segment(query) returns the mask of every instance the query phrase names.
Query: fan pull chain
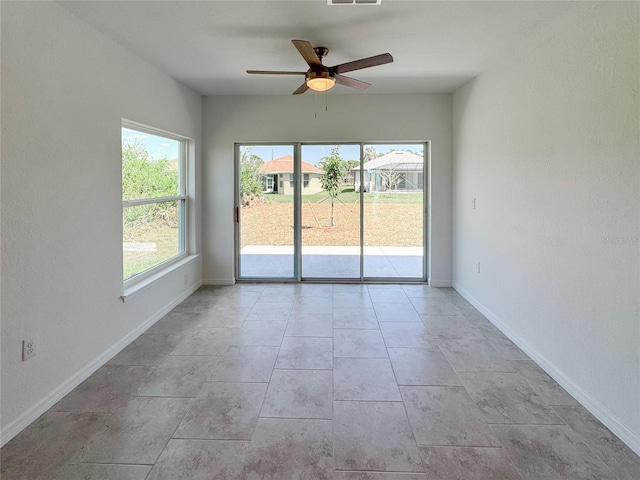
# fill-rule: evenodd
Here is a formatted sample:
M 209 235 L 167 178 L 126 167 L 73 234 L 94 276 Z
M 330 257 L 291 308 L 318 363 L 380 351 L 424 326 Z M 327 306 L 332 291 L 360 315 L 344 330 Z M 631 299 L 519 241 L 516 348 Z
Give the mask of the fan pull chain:
M 317 119 L 318 117 L 317 112 L 318 102 L 318 98 L 317 98 L 319 94 L 317 91 L 314 91 L 314 118 Z M 329 92 L 325 91 L 321 93 L 324 94 L 325 100 L 325 112 L 328 112 L 328 93 Z

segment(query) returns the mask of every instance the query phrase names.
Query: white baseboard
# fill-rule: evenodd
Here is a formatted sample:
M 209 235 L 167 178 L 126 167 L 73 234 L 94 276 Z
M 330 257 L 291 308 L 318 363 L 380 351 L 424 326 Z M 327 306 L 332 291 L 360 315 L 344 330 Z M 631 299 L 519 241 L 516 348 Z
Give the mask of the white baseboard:
M 622 421 L 607 408 L 585 391 L 560 369 L 523 339 L 519 336 L 480 302 L 466 291 L 459 285 L 454 282 L 452 287 L 470 303 L 522 350 L 590 412 L 637 454 L 640 455 L 640 436 L 627 427 Z
M 445 280 L 429 279 L 429 286 L 441 288 L 448 288 L 452 287 L 452 281 L 450 280 Z
M 205 285 L 216 286 L 227 286 L 234 285 L 235 283 L 235 279 L 233 278 L 204 278 L 203 280 L 203 284 Z
M 111 347 L 77 371 L 68 379 L 0 430 L 0 447 L 4 445 L 70 392 L 145 331 L 198 289 L 202 284 L 202 280 L 190 286 L 181 296 L 172 300 L 128 334 Z

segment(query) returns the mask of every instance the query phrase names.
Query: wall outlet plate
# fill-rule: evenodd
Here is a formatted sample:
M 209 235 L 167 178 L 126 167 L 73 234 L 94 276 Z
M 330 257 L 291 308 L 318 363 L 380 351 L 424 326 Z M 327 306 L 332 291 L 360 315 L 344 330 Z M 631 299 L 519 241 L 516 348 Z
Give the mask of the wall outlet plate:
M 36 354 L 36 343 L 34 339 L 22 340 L 22 361 L 26 361 L 32 357 Z

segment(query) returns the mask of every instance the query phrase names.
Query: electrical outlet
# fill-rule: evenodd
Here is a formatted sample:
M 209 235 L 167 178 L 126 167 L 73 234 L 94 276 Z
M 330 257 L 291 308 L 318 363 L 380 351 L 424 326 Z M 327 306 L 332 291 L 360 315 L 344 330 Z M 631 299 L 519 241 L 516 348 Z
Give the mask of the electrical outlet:
M 476 261 L 475 264 L 475 269 L 476 273 L 480 273 L 480 261 Z
M 25 361 L 32 357 L 36 354 L 36 344 L 34 339 L 27 340 L 22 340 L 22 361 Z

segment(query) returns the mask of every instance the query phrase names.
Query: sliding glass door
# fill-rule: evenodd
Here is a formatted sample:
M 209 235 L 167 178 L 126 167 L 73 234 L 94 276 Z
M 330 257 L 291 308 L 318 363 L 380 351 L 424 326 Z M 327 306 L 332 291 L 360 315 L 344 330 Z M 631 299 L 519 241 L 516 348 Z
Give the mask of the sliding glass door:
M 238 194 L 236 212 L 238 247 L 238 266 L 239 278 L 267 278 L 296 279 L 294 247 L 294 187 L 295 183 L 294 166 L 294 145 L 240 145 L 236 147 L 237 189 Z
M 356 143 L 334 144 L 300 144 L 283 145 L 237 145 L 236 150 L 237 184 L 237 262 L 239 279 L 370 281 L 424 281 L 426 277 L 426 167 L 426 144 L 372 144 Z
M 364 256 L 364 278 L 401 278 L 415 280 L 424 278 L 425 225 L 424 164 L 424 144 L 386 145 L 364 145 L 364 160 L 362 168 L 363 185 L 366 192 L 364 196 L 363 230 Z
M 304 178 L 301 199 L 302 213 L 301 234 L 302 244 L 301 275 L 302 279 L 360 279 L 360 223 L 359 196 L 355 191 L 350 168 L 360 164 L 360 144 L 327 145 L 306 144 L 301 146 L 301 171 Z

